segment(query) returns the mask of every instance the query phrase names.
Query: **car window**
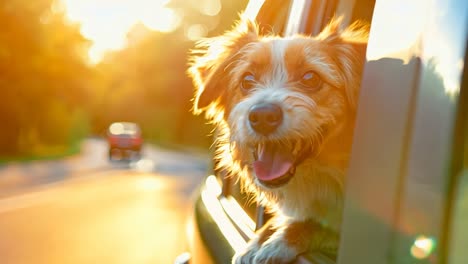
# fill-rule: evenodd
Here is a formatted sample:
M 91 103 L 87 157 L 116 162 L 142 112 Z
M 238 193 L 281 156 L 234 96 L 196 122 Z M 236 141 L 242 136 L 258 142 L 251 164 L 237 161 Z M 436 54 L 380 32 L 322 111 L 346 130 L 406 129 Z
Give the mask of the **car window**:
M 257 16 L 257 20 L 262 34 L 277 34 L 284 35 L 288 19 L 288 13 L 290 12 L 292 1 L 266 1 L 260 10 Z M 227 196 L 232 195 L 244 209 L 252 219 L 256 220 L 258 229 L 269 217 L 262 207 L 258 207 L 254 199 L 243 192 L 239 183 L 234 180 L 224 170 L 218 173 L 220 179 L 223 183 L 223 194 Z M 304 13 L 305 27 L 301 33 L 306 33 L 311 34 L 314 28 L 321 30 L 335 14 L 336 9 L 338 5 L 345 1 L 306 1 L 305 5 L 306 9 Z M 373 8 L 375 0 L 362 0 L 356 2 L 356 7 L 352 9 L 352 21 L 358 19 L 371 21 Z
M 375 0 L 357 0 L 355 3 L 351 16 L 353 21 L 356 20 L 364 21 L 365 22 L 370 23 L 373 13 L 375 4 Z
M 332 18 L 334 16 L 338 1 L 334 0 L 328 1 L 312 1 L 309 5 L 308 16 L 308 20 L 306 24 L 305 33 L 312 35 L 318 34 L 323 28 Z
M 347 25 L 351 24 L 354 21 L 359 20 L 365 22 L 370 22 L 374 12 L 375 0 L 364 0 L 346 1 L 340 0 L 336 7 L 336 14 L 343 17 L 344 23 Z
M 365 23 L 370 24 L 372 17 L 375 4 L 375 0 L 360 0 L 352 1 L 325 0 L 321 1 L 311 1 L 309 5 L 308 16 L 308 20 L 306 24 L 305 33 L 313 35 L 320 33 L 333 17 L 343 17 L 343 26 L 351 24 L 355 21 L 361 21 Z
M 260 34 L 264 35 L 271 34 L 283 35 L 285 30 L 287 20 L 290 7 L 291 1 L 283 1 L 267 0 L 262 7 L 259 12 L 256 18 L 257 23 L 259 24 Z

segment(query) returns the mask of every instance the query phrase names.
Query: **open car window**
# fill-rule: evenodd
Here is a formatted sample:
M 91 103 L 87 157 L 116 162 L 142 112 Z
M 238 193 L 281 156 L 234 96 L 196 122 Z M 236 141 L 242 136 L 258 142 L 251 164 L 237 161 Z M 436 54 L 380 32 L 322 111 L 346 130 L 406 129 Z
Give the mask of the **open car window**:
M 261 34 L 278 34 L 282 36 L 286 34 L 288 23 L 292 23 L 303 24 L 296 29 L 302 34 L 313 35 L 321 31 L 330 21 L 335 16 L 339 16 L 348 17 L 349 24 L 357 20 L 366 21 L 369 23 L 372 19 L 372 13 L 375 1 L 373 0 L 360 0 L 354 1 L 354 8 L 350 8 L 348 1 L 344 0 L 316 1 L 304 1 L 303 5 L 302 16 L 292 17 L 288 15 L 294 6 L 302 1 L 281 1 L 267 0 L 260 9 L 257 17 L 257 21 Z M 260 228 L 269 218 L 269 216 L 262 207 L 258 207 L 254 198 L 244 193 L 241 189 L 240 183 L 235 181 L 236 177 L 232 177 L 225 172 L 219 172 L 220 179 L 223 183 L 223 195 L 234 197 L 247 213 L 256 223 L 256 229 Z
M 290 9 L 291 1 L 284 1 L 266 0 L 256 17 L 256 20 L 259 26 L 261 36 L 262 35 L 274 34 L 277 35 L 283 35 L 285 31 L 288 17 L 288 14 Z

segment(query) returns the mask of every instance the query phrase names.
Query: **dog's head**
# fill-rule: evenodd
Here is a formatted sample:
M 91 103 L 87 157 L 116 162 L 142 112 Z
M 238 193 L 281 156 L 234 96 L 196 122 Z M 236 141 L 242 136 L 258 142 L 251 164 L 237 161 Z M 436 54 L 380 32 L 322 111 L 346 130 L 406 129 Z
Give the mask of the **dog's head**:
M 224 140 L 221 144 L 231 157 L 221 156 L 232 161 L 239 170 L 248 172 L 251 181 L 261 188 L 268 190 L 282 187 L 288 183 L 302 164 L 318 161 L 325 163 L 333 159 L 326 146 L 338 150 L 331 142 L 342 140 L 342 134 L 354 120 L 355 111 L 365 50 L 367 34 L 361 27 L 355 25 L 340 31 L 340 20 L 334 20 L 317 37 L 299 36 L 284 38 L 273 36 L 259 36 L 256 25 L 251 22 L 241 22 L 231 31 L 219 37 L 202 41 L 194 52 L 189 73 L 194 80 L 196 91 L 194 101 L 194 113 L 206 112 L 208 117 L 224 129 Z

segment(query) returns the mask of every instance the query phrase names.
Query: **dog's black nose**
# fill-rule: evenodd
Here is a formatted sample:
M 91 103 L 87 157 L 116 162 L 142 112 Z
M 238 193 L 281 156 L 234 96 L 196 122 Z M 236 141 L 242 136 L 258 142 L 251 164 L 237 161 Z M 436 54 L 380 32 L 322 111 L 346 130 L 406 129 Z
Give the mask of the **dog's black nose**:
M 283 113 L 280 107 L 274 104 L 268 104 L 264 103 L 262 104 L 258 104 L 251 107 L 249 111 L 249 121 L 252 127 L 255 131 L 264 135 L 267 135 L 271 133 L 282 123 L 283 117 Z

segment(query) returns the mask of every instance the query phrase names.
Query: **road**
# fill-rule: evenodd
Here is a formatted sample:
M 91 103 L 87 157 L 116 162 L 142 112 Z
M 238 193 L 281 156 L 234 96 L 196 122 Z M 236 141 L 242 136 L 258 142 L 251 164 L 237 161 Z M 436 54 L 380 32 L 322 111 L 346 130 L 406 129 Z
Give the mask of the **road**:
M 35 168 L 20 169 L 21 164 L 15 164 L 0 168 L 0 177 L 6 177 L 9 172 L 18 174 L 6 186 L 4 181 L 2 192 L 8 186 L 8 190 L 14 190 L 0 198 L 0 264 L 71 264 L 104 263 L 127 264 L 172 263 L 176 255 L 185 250 L 185 221 L 189 212 L 190 198 L 194 189 L 206 174 L 209 160 L 207 156 L 167 151 L 149 147 L 145 149 L 145 159 L 129 166 L 118 164 L 109 164 L 105 159 L 105 147 L 96 139 L 87 142 L 96 158 L 82 156 L 60 161 L 46 162 L 41 167 L 40 163 L 22 165 Z M 35 181 L 19 180 L 24 170 L 33 175 L 35 171 L 43 177 L 28 175 Z M 62 176 L 44 177 L 52 168 L 61 168 Z M 96 164 L 81 164 L 88 159 Z M 96 156 L 105 160 L 98 161 Z

